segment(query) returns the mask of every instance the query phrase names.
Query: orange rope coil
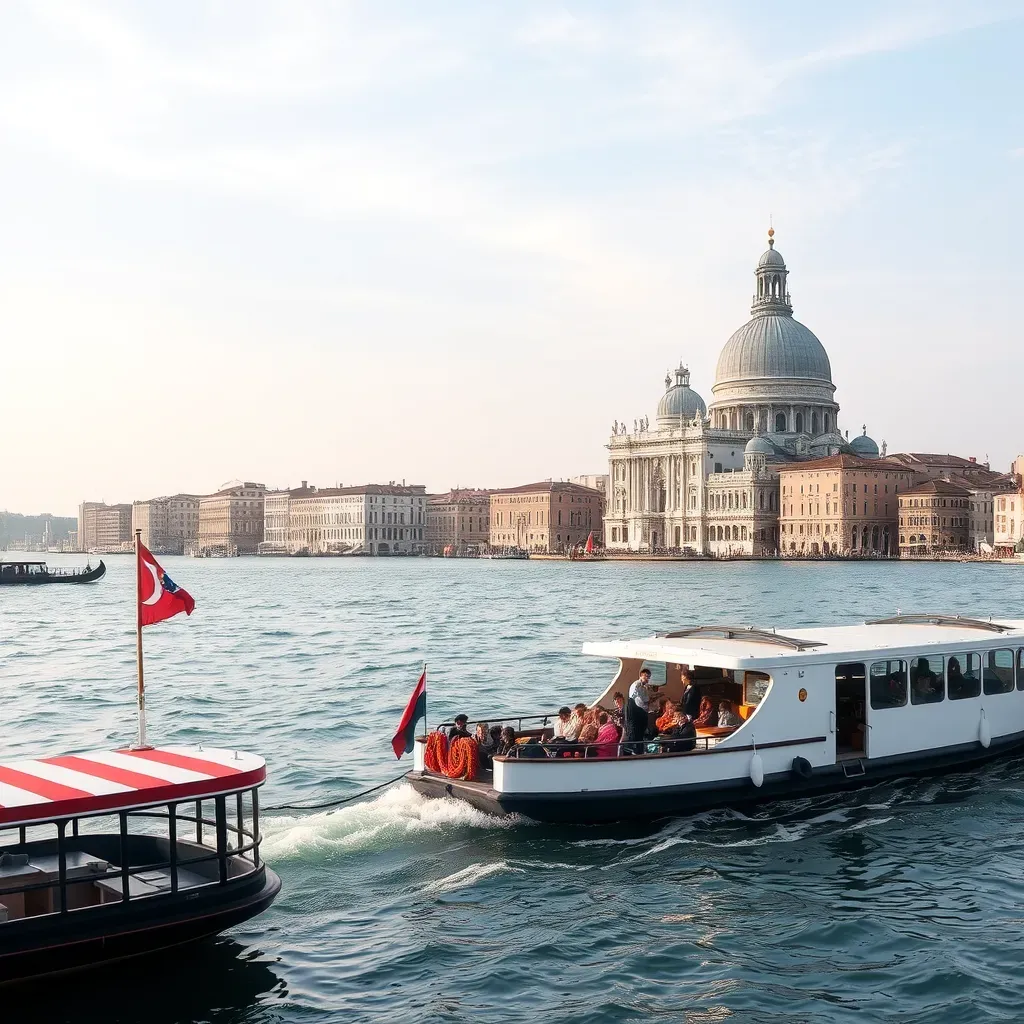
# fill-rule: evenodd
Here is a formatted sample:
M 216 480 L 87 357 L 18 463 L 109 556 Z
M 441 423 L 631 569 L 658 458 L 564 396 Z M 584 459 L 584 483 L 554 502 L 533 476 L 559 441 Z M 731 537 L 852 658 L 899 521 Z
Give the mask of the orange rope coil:
M 479 770 L 479 751 L 476 741 L 470 738 L 458 737 L 454 740 L 449 748 L 447 738 L 441 732 L 435 732 L 428 735 L 424 759 L 426 768 L 435 773 L 444 775 L 450 778 L 471 781 L 475 778 Z

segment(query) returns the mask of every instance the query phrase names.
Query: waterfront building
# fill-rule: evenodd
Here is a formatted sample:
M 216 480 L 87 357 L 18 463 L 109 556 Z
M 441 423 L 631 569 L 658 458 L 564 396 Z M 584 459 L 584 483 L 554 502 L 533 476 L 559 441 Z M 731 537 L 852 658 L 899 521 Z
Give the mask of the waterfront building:
M 548 480 L 490 492 L 490 548 L 517 547 L 540 553 L 561 553 L 586 542 L 591 532 L 597 545 L 603 545 L 602 526 L 606 499 L 601 491 L 566 481 Z
M 318 488 L 303 480 L 301 488 L 268 492 L 265 497 L 264 539 L 259 548 L 259 554 L 322 555 L 363 554 L 420 554 L 425 550 L 426 490 L 424 485 L 373 484 L 347 487 Z
M 779 469 L 781 511 L 779 523 L 781 554 L 791 557 L 825 555 L 860 556 L 895 556 L 900 548 L 897 540 L 900 496 L 914 487 L 914 475 L 901 464 L 886 458 L 870 458 L 843 453 L 825 459 L 781 465 Z
M 199 504 L 201 496 L 181 493 L 171 496 L 160 497 L 132 503 L 132 531 L 141 530 L 141 541 L 151 552 L 165 554 L 182 554 L 195 540 L 198 534 Z
M 481 553 L 488 547 L 490 531 L 490 491 L 473 489 L 454 489 L 444 494 L 431 495 L 428 499 L 426 509 L 426 550 L 432 554 L 443 554 L 447 548 L 460 555 Z
M 929 479 L 899 495 L 899 550 L 901 556 L 920 556 L 968 550 L 970 534 L 970 493 L 966 487 L 940 479 Z
M 111 552 L 126 550 L 132 546 L 132 505 L 127 503 L 108 505 L 102 502 L 83 501 L 79 506 L 78 529 L 80 549 L 84 551 Z
M 569 477 L 569 481 L 589 488 L 598 490 L 603 492 L 605 496 L 606 508 L 609 500 L 609 484 L 610 480 L 609 476 L 606 472 L 605 474 L 585 474 Z
M 1024 485 L 1018 485 L 1015 489 L 994 495 L 994 526 L 993 547 L 998 554 L 1010 555 L 1024 549 Z
M 828 354 L 814 333 L 794 319 L 786 266 L 770 230 L 768 248 L 758 260 L 750 320 L 729 338 L 718 358 L 710 408 L 690 384 L 690 372 L 682 363 L 666 380 L 654 425 L 645 417 L 633 421 L 632 429 L 616 420 L 609 444 L 609 481 L 605 533 L 609 549 L 649 552 L 663 549 L 722 554 L 768 554 L 776 549 L 779 494 L 770 501 L 768 484 L 778 478 L 774 466 L 847 454 L 868 459 L 880 456 L 878 446 L 865 432 L 851 442 L 838 431 L 838 410 Z M 742 512 L 745 497 L 749 516 L 730 516 L 729 512 Z M 748 467 L 747 454 L 757 455 L 756 469 Z M 740 502 L 740 509 L 728 507 L 728 494 Z M 767 505 L 761 516 L 762 494 Z M 752 452 L 746 446 L 756 439 Z
M 225 485 L 215 493 L 200 498 L 196 538 L 186 546 L 188 551 L 203 556 L 227 556 L 255 554 L 263 538 L 265 485 L 253 482 L 234 481 Z
M 992 553 L 994 547 L 995 493 L 990 486 L 967 486 L 970 496 L 969 551 L 980 554 Z

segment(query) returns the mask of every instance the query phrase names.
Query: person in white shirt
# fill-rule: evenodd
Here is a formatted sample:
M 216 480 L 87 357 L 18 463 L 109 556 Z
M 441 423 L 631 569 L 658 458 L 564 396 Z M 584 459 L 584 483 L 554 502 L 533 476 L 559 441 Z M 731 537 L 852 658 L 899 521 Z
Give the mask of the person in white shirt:
M 722 700 L 719 705 L 718 727 L 722 728 L 727 727 L 737 727 L 741 725 L 743 721 L 740 716 L 736 713 L 731 702 L 727 700 Z
M 634 753 L 643 753 L 642 745 L 648 725 L 648 716 L 649 704 L 652 688 L 650 683 L 651 673 L 649 669 L 642 668 L 638 677 L 629 687 L 624 717 L 625 741 L 632 744 L 629 749 Z
M 558 715 L 553 724 L 553 740 L 562 739 L 568 739 L 567 732 L 570 726 L 571 711 L 569 707 L 563 706 L 558 710 Z

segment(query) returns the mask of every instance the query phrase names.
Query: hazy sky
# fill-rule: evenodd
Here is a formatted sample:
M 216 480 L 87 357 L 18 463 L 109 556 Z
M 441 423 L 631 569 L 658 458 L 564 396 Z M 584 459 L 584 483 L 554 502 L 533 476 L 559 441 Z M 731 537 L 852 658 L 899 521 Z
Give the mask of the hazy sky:
M 654 414 L 666 369 L 684 358 L 708 403 L 718 351 L 746 318 L 770 214 L 788 266 L 796 316 L 819 336 L 830 355 L 843 428 L 887 440 L 890 448 L 989 456 L 999 469 L 1024 448 L 1021 256 L 1024 171 L 1024 3 L 783 3 L 531 2 L 200 3 L 8 2 L 0 10 L 0 346 L 3 380 L 0 509 L 71 514 L 81 499 L 128 501 L 179 490 L 205 492 L 236 476 L 282 486 L 407 478 L 436 490 L 605 471 L 611 421 Z

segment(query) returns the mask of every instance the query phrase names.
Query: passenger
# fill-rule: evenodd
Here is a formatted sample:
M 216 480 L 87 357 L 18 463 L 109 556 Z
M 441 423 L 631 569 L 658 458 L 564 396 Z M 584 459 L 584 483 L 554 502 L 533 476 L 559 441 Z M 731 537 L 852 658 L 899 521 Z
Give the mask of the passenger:
M 589 710 L 586 714 L 585 719 L 578 738 L 578 742 L 582 748 L 581 754 L 585 757 L 592 757 L 596 755 L 593 747 L 588 745 L 596 742 L 599 732 L 599 726 L 596 714 Z
M 614 707 L 606 712 L 611 720 L 621 731 L 624 726 L 624 718 L 625 698 L 621 691 L 616 691 L 613 696 Z
M 566 733 L 571 717 L 571 711 L 569 707 L 564 706 L 559 709 L 557 718 L 554 723 L 552 740 L 563 740 L 567 738 Z
M 579 703 L 574 707 L 565 731 L 565 738 L 570 741 L 574 742 L 578 740 L 583 727 L 585 723 L 585 718 L 587 711 L 586 704 Z
M 476 727 L 475 738 L 481 750 L 489 754 L 493 752 L 494 748 L 491 732 L 486 722 L 479 722 Z
M 683 672 L 682 677 L 684 681 L 684 687 L 680 703 L 683 713 L 695 720 L 699 717 L 701 701 L 700 692 L 694 685 L 688 673 Z
M 496 756 L 515 756 L 517 746 L 515 729 L 507 725 L 500 730 L 500 739 L 496 751 Z
M 490 739 L 492 748 L 496 751 L 500 743 L 502 731 L 502 727 L 496 725 L 490 728 Z
M 928 703 L 942 700 L 941 685 L 934 671 L 930 670 L 930 665 L 927 658 L 921 656 L 917 661 L 913 676 L 912 684 L 915 697 L 915 703 Z
M 460 714 L 455 717 L 453 726 L 449 729 L 448 736 L 449 743 L 458 738 L 472 738 L 467 729 L 468 717 L 464 714 Z
M 651 674 L 650 669 L 642 668 L 638 677 L 629 687 L 627 704 L 625 710 L 625 740 L 629 745 L 628 749 L 633 753 L 642 753 L 645 736 L 648 724 L 648 709 L 651 688 L 650 684 Z
M 656 721 L 655 726 L 659 734 L 664 732 L 671 727 L 675 722 L 678 711 L 678 706 L 670 700 L 665 700 L 663 704 L 662 712 Z
M 948 662 L 947 677 L 947 683 L 950 699 L 956 699 L 961 698 L 968 690 L 968 682 L 963 675 L 961 667 L 957 657 L 951 657 Z
M 686 752 L 695 749 L 697 736 L 695 723 L 686 715 L 680 712 L 676 715 L 676 720 L 664 734 L 668 742 L 662 742 L 662 752 L 675 753 Z
M 743 722 L 742 718 L 736 713 L 731 701 L 727 700 L 720 701 L 718 712 L 718 727 L 723 728 L 740 726 Z
M 601 711 L 598 716 L 599 728 L 594 749 L 598 758 L 608 758 L 616 756 L 618 752 L 618 745 L 620 734 L 620 730 L 610 718 L 607 712 Z
M 717 725 L 718 715 L 713 702 L 710 697 L 704 696 L 700 701 L 698 715 L 693 720 L 694 727 L 703 728 L 712 727 Z

